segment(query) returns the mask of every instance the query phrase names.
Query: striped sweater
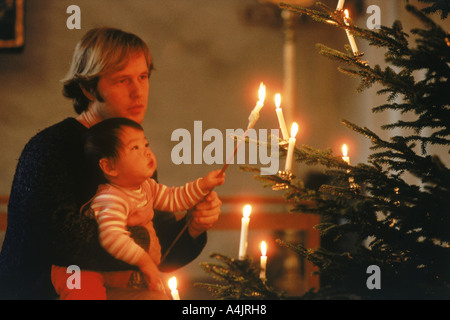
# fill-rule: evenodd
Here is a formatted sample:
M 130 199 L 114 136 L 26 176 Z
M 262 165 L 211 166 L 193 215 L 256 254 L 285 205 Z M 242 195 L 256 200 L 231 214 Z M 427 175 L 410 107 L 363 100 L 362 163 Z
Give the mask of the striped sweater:
M 106 184 L 99 186 L 96 196 L 92 199 L 90 207 L 98 223 L 99 229 L 99 239 L 102 246 L 115 258 L 135 266 L 142 255 L 147 253 L 129 237 L 127 226 L 144 226 L 149 230 L 150 238 L 150 246 L 149 253 L 155 263 L 159 265 L 161 254 L 161 248 L 153 226 L 152 220 L 154 215 L 153 209 L 169 212 L 176 212 L 190 209 L 207 195 L 199 187 L 200 178 L 181 187 L 168 187 L 158 183 L 152 179 L 147 179 L 138 190 L 128 190 L 112 184 Z

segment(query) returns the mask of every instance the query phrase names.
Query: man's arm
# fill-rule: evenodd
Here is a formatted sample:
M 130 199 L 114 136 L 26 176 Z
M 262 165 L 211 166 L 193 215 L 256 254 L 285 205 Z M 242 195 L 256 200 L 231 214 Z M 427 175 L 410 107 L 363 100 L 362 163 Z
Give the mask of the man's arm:
M 165 259 L 161 263 L 159 267 L 160 270 L 166 272 L 170 272 L 186 265 L 194 260 L 201 252 L 206 244 L 207 237 L 205 233 L 194 239 L 186 229 L 185 231 L 174 245 Z M 155 230 L 160 242 L 161 248 L 161 254 L 164 255 L 176 237 L 182 230 L 186 223 L 185 217 L 177 221 L 175 216 L 173 213 L 157 211 L 155 209 L 153 222 Z
M 207 239 L 207 235 L 206 231 L 211 228 L 218 218 L 220 214 L 220 207 L 222 203 L 218 197 L 216 192 L 213 191 L 206 197 L 204 201 L 200 202 L 191 213 L 193 218 L 191 223 L 174 245 L 165 259 L 160 266 L 161 271 L 169 272 L 185 265 L 193 261 L 201 252 L 206 244 Z M 174 214 L 165 212 L 159 212 L 155 211 L 154 223 L 155 229 L 159 238 L 163 255 L 186 224 L 186 218 L 176 221 Z
M 130 266 L 115 259 L 104 250 L 98 240 L 98 227 L 96 221 L 80 212 L 80 206 L 92 196 L 96 188 L 95 182 L 90 181 L 91 177 L 87 174 L 84 165 L 82 137 L 84 131 L 78 126 L 64 122 L 43 131 L 32 139 L 25 148 L 22 154 L 17 168 L 10 199 L 10 208 L 20 219 L 21 223 L 26 225 L 29 230 L 24 241 L 33 243 L 31 251 L 41 259 L 43 263 L 50 263 L 64 266 L 75 264 L 83 268 L 99 270 L 123 270 Z

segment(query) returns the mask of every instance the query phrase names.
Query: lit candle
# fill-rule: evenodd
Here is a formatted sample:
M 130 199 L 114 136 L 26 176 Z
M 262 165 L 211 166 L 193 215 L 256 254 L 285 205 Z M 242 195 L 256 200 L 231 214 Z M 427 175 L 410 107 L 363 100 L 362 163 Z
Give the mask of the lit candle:
M 261 108 L 264 103 L 266 91 L 265 85 L 261 82 L 260 85 L 258 92 L 258 96 L 260 104 L 261 104 Z
M 175 276 L 171 278 L 170 278 L 168 282 L 169 287 L 171 291 L 171 294 L 173 298 L 173 300 L 180 300 L 180 297 L 177 288 L 177 281 Z
M 261 81 L 260 86 L 258 93 L 259 99 L 256 104 L 249 117 L 249 121 L 248 128 L 253 128 L 256 122 L 259 118 L 259 113 L 263 106 L 264 105 L 265 95 L 266 90 L 264 85 Z
M 355 56 L 359 55 L 359 51 L 356 44 L 354 37 L 350 31 L 351 30 L 346 29 L 346 33 L 353 52 Z M 349 13 L 347 9 L 345 11 L 345 22 L 347 26 L 349 25 L 348 21 L 347 21 L 349 17 Z
M 350 164 L 350 159 L 348 155 L 346 154 L 348 153 L 347 146 L 345 143 L 342 147 L 342 152 L 343 156 L 342 158 L 349 166 Z M 353 189 L 358 187 L 354 181 L 354 178 L 351 176 L 349 176 L 348 180 L 351 188 Z M 350 173 L 350 171 L 351 170 L 347 169 L 347 173 Z
M 276 111 L 279 123 L 279 124 L 282 134 L 284 140 L 288 140 L 289 138 L 288 130 L 287 129 L 283 114 L 281 107 L 280 108 L 281 102 L 281 93 L 280 95 L 279 93 L 275 95 L 275 99 Z
M 345 0 L 339 0 L 336 10 L 340 11 L 341 10 L 342 10 L 344 6 Z
M 347 146 L 345 143 L 342 147 L 342 152 L 343 156 L 342 158 L 346 163 L 350 165 L 350 160 L 347 154 L 348 152 Z
M 265 91 L 266 91 L 265 87 L 261 81 L 260 87 L 258 92 L 259 98 L 259 99 L 256 105 L 249 116 L 249 121 L 247 129 L 244 133 L 242 139 L 236 146 L 233 152 L 234 153 L 230 155 L 225 164 L 222 168 L 220 174 L 221 175 L 225 172 L 231 162 L 236 154 L 239 148 L 245 139 L 245 138 L 249 133 L 251 129 L 252 129 L 259 118 L 259 113 L 264 104 L 265 96 Z
M 242 260 L 245 258 L 247 250 L 248 244 L 248 235 L 249 217 L 252 209 L 251 205 L 245 205 L 243 209 L 243 217 L 241 221 L 241 231 L 240 238 L 239 255 L 239 259 Z
M 261 244 L 261 256 L 260 263 L 261 261 L 260 273 L 260 277 L 261 279 L 265 279 L 266 277 L 267 256 L 266 257 L 267 247 L 267 246 L 265 241 L 262 241 Z
M 285 170 L 286 172 L 291 171 L 292 167 L 294 151 L 296 140 L 296 138 L 295 137 L 298 131 L 298 127 L 297 123 L 294 122 L 291 128 L 291 137 L 289 138 L 289 142 L 288 151 L 286 159 Z

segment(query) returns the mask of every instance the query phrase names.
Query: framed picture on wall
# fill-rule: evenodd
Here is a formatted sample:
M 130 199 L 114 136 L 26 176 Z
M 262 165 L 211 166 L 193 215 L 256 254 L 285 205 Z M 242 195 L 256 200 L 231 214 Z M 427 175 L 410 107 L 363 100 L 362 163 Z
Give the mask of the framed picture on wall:
M 21 51 L 24 45 L 24 0 L 0 0 L 0 51 Z

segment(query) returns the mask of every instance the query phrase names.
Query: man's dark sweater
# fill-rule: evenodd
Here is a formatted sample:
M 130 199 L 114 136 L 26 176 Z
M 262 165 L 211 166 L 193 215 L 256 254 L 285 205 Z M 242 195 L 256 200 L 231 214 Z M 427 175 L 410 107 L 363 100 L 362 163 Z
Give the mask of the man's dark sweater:
M 25 147 L 19 160 L 14 178 L 8 207 L 7 228 L 4 242 L 0 255 L 0 299 L 52 299 L 56 297 L 50 278 L 51 264 L 62 266 L 76 265 L 83 269 L 102 271 L 127 270 L 135 268 L 114 258 L 99 245 L 97 225 L 94 220 L 80 213 L 80 207 L 94 195 L 96 186 L 90 178 L 84 165 L 83 148 L 83 139 L 87 129 L 74 118 L 69 118 L 42 131 L 32 138 Z M 169 271 L 189 263 L 199 255 L 206 242 L 205 234 L 194 240 L 185 232 L 160 267 L 161 271 Z M 184 225 L 184 220 L 177 221 L 172 213 L 155 212 L 154 223 L 163 253 Z M 131 233 L 136 241 L 145 243 L 147 234 L 138 229 Z

